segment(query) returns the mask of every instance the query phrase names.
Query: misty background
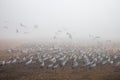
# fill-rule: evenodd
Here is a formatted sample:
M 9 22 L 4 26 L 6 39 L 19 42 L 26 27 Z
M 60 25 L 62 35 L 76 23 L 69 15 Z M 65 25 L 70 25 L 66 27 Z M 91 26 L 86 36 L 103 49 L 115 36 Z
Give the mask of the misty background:
M 57 31 L 60 31 L 61 32 L 57 35 L 61 38 L 67 39 L 66 32 L 69 32 L 72 36 L 72 40 L 89 40 L 90 36 L 90 35 L 99 36 L 100 36 L 100 39 L 105 40 L 107 40 L 120 41 L 120 1 L 118 0 L 0 0 L 0 38 L 26 38 L 36 38 L 43 39 L 41 38 L 49 39 L 53 39 L 53 37 Z

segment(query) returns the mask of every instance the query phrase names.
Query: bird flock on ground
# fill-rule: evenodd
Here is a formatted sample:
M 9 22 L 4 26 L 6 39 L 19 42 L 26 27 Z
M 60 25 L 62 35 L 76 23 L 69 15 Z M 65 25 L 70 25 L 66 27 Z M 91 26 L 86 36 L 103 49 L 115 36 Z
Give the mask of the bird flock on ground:
M 12 56 L 5 60 L 1 60 L 0 62 L 0 66 L 6 66 L 12 64 L 19 64 L 23 65 L 28 66 L 36 64 L 41 68 L 53 69 L 60 68 L 64 68 L 65 66 L 69 66 L 73 69 L 83 67 L 91 68 L 95 68 L 96 66 L 107 65 L 120 66 L 120 50 L 115 51 L 111 50 L 108 50 L 104 48 L 90 47 L 85 48 L 81 47 L 64 46 L 52 46 L 41 44 L 31 44 L 33 45 L 24 46 L 17 48 L 11 49 L 9 49 L 6 51 L 10 54 L 15 53 L 20 53 L 23 55 L 21 56 L 12 57 Z

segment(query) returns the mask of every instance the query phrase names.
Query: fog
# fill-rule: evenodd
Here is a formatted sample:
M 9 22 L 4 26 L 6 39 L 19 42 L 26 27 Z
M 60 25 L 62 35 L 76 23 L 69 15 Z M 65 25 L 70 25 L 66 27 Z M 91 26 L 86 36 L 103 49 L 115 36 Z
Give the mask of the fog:
M 68 39 L 67 35 L 66 37 L 66 32 L 67 32 L 71 33 L 73 41 L 74 40 L 81 40 L 86 39 L 84 40 L 89 40 L 89 35 L 100 36 L 100 39 L 105 40 L 107 40 L 120 41 L 120 15 L 120 1 L 118 0 L 0 0 L 0 38 L 43 38 L 48 39 L 46 38 L 52 39 L 56 32 L 59 30 L 62 32 L 58 34 L 58 39 L 65 38 L 63 39 Z M 22 25 L 26 26 L 25 28 L 20 26 Z M 37 26 L 36 28 L 34 27 Z

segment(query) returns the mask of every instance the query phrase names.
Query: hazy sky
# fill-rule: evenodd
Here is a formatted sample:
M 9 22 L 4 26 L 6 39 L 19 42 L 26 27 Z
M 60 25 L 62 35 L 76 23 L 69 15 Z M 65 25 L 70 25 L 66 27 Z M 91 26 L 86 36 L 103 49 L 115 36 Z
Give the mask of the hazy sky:
M 120 40 L 120 0 L 0 0 L 0 38 L 7 37 L 11 38 L 14 37 L 47 37 L 52 38 L 57 30 L 64 30 L 64 32 L 58 35 L 64 36 L 65 35 L 65 31 L 71 33 L 73 37 L 73 39 L 87 39 L 89 36 L 89 34 L 100 36 L 101 36 L 102 39 L 109 39 L 116 40 Z M 21 27 L 20 24 L 21 23 L 23 24 L 28 27 L 25 28 Z M 40 27 L 36 29 L 32 26 L 37 25 Z M 16 33 L 16 29 L 18 29 L 20 33 Z M 22 34 L 25 32 L 29 32 L 30 33 Z M 6 25 L 9 28 L 7 29 L 6 30 Z

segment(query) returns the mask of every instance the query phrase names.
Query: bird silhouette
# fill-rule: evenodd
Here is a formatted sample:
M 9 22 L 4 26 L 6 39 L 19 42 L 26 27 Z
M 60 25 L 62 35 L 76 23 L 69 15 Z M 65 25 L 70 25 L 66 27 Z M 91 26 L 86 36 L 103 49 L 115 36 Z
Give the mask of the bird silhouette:
M 65 34 L 68 35 L 69 38 L 72 39 L 72 35 L 68 32 Z
M 20 22 L 20 26 L 25 28 L 26 26 L 21 23 Z

